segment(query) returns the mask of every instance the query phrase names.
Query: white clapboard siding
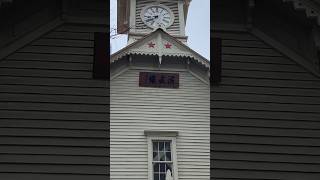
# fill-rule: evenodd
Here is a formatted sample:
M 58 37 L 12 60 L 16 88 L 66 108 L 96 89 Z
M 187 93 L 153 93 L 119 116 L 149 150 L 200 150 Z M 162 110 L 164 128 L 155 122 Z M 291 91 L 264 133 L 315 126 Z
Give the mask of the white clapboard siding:
M 320 79 L 310 73 L 290 59 L 280 54 L 273 48 L 249 33 L 223 32 L 216 31 L 213 36 L 222 38 L 222 85 L 211 88 L 211 145 L 212 179 L 244 179 L 248 180 L 259 179 L 277 180 L 282 179 L 319 179 L 320 175 L 320 94 Z
M 204 83 L 193 76 L 188 72 L 180 72 L 180 85 L 179 89 L 153 88 L 139 87 L 139 70 L 128 70 L 111 81 L 110 88 L 110 116 L 111 120 L 110 125 L 110 156 L 111 170 L 110 168 L 111 179 L 115 180 L 126 179 L 147 180 L 148 171 L 147 144 L 147 140 L 144 134 L 144 130 L 154 129 L 159 130 L 169 130 L 180 131 L 177 140 L 177 151 L 179 180 L 205 180 L 209 179 L 210 167 L 210 142 L 209 107 L 209 86 Z

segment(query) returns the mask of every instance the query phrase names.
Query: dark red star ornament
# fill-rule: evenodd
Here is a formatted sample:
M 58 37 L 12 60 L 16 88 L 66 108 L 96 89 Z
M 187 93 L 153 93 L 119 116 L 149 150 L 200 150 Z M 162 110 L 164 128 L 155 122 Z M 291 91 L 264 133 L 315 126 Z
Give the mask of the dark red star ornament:
M 165 48 L 169 48 L 170 49 L 172 45 L 173 44 L 169 44 L 168 41 L 165 45 Z
M 151 41 L 148 45 L 149 48 L 154 48 L 155 44 L 152 42 Z

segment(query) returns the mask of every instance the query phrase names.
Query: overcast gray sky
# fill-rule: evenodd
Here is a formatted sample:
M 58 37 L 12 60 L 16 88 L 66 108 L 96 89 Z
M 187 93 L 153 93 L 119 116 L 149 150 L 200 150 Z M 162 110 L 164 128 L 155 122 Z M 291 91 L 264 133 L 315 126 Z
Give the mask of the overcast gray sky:
M 209 60 L 210 60 L 210 0 L 192 0 L 189 9 L 187 20 L 186 30 L 186 34 L 188 37 L 188 46 Z M 111 54 L 121 49 L 126 46 L 127 42 L 127 35 L 118 35 L 111 38 L 111 47 L 112 45 Z M 117 9 L 117 0 L 110 0 L 110 29 L 116 29 Z M 111 35 L 115 33 L 116 32 L 111 32 Z

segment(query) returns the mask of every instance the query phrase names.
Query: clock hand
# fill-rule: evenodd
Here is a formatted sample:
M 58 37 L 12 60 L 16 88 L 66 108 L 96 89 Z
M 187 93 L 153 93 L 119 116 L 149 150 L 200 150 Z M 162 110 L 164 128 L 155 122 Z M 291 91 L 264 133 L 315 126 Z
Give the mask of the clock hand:
M 158 15 L 154 15 L 156 16 L 149 16 L 146 21 L 149 20 L 157 19 L 158 17 Z
M 154 18 L 148 18 L 150 19 L 146 19 L 146 23 L 147 22 L 154 20 Z

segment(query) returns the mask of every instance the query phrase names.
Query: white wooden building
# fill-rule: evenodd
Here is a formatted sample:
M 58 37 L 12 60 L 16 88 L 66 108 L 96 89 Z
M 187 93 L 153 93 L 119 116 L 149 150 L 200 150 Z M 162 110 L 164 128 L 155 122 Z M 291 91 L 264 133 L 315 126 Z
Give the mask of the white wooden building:
M 128 45 L 111 56 L 110 68 L 110 175 L 112 180 L 135 179 L 140 180 L 165 180 L 169 179 L 180 180 L 208 180 L 210 176 L 210 94 L 209 71 L 210 65 L 209 61 L 188 47 L 184 29 L 185 27 L 189 1 L 177 0 L 173 1 L 139 0 L 118 0 L 118 32 L 128 33 Z

